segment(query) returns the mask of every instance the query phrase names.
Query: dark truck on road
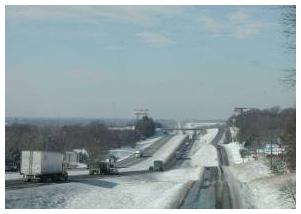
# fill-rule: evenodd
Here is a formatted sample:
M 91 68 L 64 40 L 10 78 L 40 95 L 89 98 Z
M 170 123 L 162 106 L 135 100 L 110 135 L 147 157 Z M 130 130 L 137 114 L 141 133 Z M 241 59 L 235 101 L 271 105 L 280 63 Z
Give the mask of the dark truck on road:
M 92 175 L 101 175 L 114 174 L 118 174 L 118 171 L 115 167 L 115 160 L 111 159 L 107 159 L 104 161 L 96 161 L 90 162 L 89 167 L 89 174 Z

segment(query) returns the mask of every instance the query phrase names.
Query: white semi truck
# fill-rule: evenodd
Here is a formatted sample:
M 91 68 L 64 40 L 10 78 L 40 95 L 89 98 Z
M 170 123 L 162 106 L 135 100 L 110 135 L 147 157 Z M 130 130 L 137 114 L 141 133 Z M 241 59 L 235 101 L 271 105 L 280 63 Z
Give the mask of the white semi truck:
M 63 161 L 63 154 L 58 152 L 38 151 L 22 151 L 21 156 L 21 161 L 20 172 L 23 176 L 23 181 L 39 180 L 43 182 L 49 179 L 53 181 L 62 181 L 60 180 L 67 181 L 68 179 L 68 173 L 66 172 L 65 165 Z

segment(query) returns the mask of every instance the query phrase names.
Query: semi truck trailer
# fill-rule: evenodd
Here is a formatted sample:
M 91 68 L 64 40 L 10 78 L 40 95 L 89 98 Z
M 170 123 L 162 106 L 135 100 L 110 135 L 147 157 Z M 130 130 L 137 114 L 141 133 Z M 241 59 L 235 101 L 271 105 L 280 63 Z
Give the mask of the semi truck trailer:
M 65 165 L 63 161 L 63 154 L 58 152 L 38 151 L 21 151 L 21 163 L 20 172 L 23 176 L 23 181 L 29 181 L 38 180 L 42 182 L 48 181 L 50 179 L 53 181 L 68 181 L 68 173 L 66 172 Z

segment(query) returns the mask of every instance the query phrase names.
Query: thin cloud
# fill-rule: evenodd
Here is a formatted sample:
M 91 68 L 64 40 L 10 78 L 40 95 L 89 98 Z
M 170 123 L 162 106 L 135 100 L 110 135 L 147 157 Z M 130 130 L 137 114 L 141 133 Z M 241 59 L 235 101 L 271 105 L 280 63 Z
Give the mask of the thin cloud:
M 177 14 L 181 14 L 183 12 L 184 8 L 172 6 L 172 7 L 163 6 L 159 7 L 151 6 L 7 6 L 6 11 L 6 17 L 11 18 L 17 21 L 36 20 L 60 20 L 76 22 L 97 24 L 98 23 L 105 20 L 118 21 L 144 25 L 152 25 L 156 18 L 162 15 L 167 16 L 173 16 Z
M 210 32 L 215 34 L 216 33 L 220 32 L 222 30 L 222 26 L 220 22 L 217 20 L 211 17 L 203 15 L 200 19 L 201 23 L 206 26 Z
M 249 17 L 248 13 L 243 10 L 240 10 L 236 11 L 232 13 L 228 14 L 228 20 L 234 23 L 237 23 L 242 22 L 248 19 Z
M 159 33 L 155 32 L 140 32 L 142 33 L 137 33 L 137 35 L 143 42 L 152 46 L 164 46 L 168 45 L 176 43 L 175 42 L 175 41 L 168 37 Z
M 214 18 L 210 17 L 212 16 L 206 15 L 202 15 L 200 19 L 202 25 L 206 27 L 209 33 L 214 37 L 230 36 L 237 39 L 242 39 L 251 37 L 259 34 L 263 28 L 264 28 L 265 24 L 256 20 L 252 19 L 249 14 L 242 10 L 239 10 L 232 13 L 226 15 L 224 19 L 218 18 L 220 19 Z
M 247 23 L 242 26 L 238 26 L 234 28 L 232 33 L 235 38 L 241 39 L 251 37 L 256 35 L 260 33 L 261 29 L 263 28 L 263 24 L 258 22 L 250 22 L 248 23 Z

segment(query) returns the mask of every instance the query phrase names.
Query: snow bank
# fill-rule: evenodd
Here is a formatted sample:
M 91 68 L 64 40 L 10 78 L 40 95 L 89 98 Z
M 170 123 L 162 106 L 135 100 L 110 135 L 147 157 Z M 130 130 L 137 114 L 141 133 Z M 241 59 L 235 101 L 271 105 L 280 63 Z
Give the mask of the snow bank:
M 15 208 L 13 209 L 20 208 L 64 208 L 66 202 L 72 194 L 79 193 L 80 189 L 78 189 L 77 183 L 65 183 L 63 184 L 50 185 L 32 188 L 18 189 L 20 190 L 5 191 L 5 208 Z
M 82 163 L 78 162 L 71 162 L 70 164 L 74 167 L 72 168 L 79 169 L 86 169 L 87 168 L 87 164 Z
M 272 174 L 270 169 L 268 165 L 266 164 L 264 159 L 260 159 L 256 161 L 250 161 L 246 163 L 242 164 L 234 165 L 230 167 L 229 167 L 237 179 L 242 182 L 248 182 L 258 178 L 260 178 L 273 175 Z
M 232 183 L 236 184 L 235 188 L 239 190 L 240 198 L 243 208 L 294 208 L 294 203 L 289 199 L 285 198 L 280 190 L 281 187 L 286 184 L 291 180 L 296 180 L 295 174 L 286 174 L 281 176 L 272 174 L 269 168 L 264 159 L 260 159 L 256 161 L 255 160 L 247 162 L 248 163 L 239 164 L 227 167 L 228 175 L 233 181 Z
M 67 173 L 68 171 L 68 176 L 79 175 L 89 175 L 89 170 L 87 169 L 79 169 L 77 170 L 68 170 Z
M 75 169 L 71 170 L 67 170 L 68 174 L 68 176 L 79 175 L 87 175 L 89 174 L 89 170 L 88 170 L 83 167 L 84 168 Z M 22 179 L 22 175 L 19 174 L 21 173 L 15 172 L 13 173 L 5 173 L 5 180 L 18 180 Z
M 66 202 L 65 208 L 112 208 L 116 209 L 125 208 L 145 209 L 150 208 L 171 208 L 172 204 L 173 206 L 179 193 L 181 193 L 187 184 L 186 183 L 166 182 L 139 182 L 135 181 L 137 182 L 132 182 L 120 184 L 116 184 L 113 188 L 106 188 L 91 186 L 87 187 L 80 187 L 85 189 L 83 193 L 85 197 L 81 194 L 71 198 Z
M 5 175 L 5 180 L 13 180 L 22 179 L 22 174 L 21 176 L 19 172 L 6 172 Z
M 296 179 L 295 174 L 291 174 L 287 175 L 277 176 L 266 177 L 259 179 L 253 181 L 248 184 L 249 188 L 253 194 L 253 198 L 254 202 L 256 208 L 267 208 L 272 209 L 285 208 L 283 209 L 291 208 L 295 208 L 294 202 L 290 199 L 285 197 L 281 191 L 280 192 L 281 187 L 287 184 L 290 180 L 295 181 Z
M 201 167 L 193 167 L 189 168 L 181 168 L 168 171 L 167 171 L 163 173 L 158 173 L 155 178 L 161 181 L 171 181 L 184 182 L 188 180 L 192 180 L 194 181 L 199 180 L 203 172 L 203 168 Z M 184 175 L 186 176 L 183 176 Z
M 238 141 L 237 138 L 239 132 L 239 128 L 235 127 L 229 127 L 231 135 L 231 139 L 233 139 L 230 141 L 236 142 L 234 141 Z
M 201 137 L 197 140 L 196 140 L 191 149 L 190 154 L 190 155 L 194 155 L 202 146 L 210 144 L 211 142 L 217 134 L 218 133 L 218 129 L 214 128 L 215 129 L 207 129 L 207 133 L 203 136 L 199 136 Z
M 208 129 L 206 134 L 204 136 L 200 137 L 200 139 L 195 141 L 189 153 L 190 160 L 186 160 L 183 164 L 183 167 L 191 167 L 218 166 L 218 155 L 216 149 L 211 143 L 211 142 L 217 134 L 218 133 L 218 129 Z
M 208 145 L 205 145 L 194 154 L 191 158 L 191 166 L 193 167 L 200 166 L 207 167 L 211 167 L 218 166 L 218 156 L 216 148 L 212 145 L 210 144 L 206 144 Z
M 237 142 L 233 142 L 231 143 L 222 145 L 225 149 L 227 153 L 229 162 L 230 165 L 235 164 L 239 164 L 247 161 L 247 159 L 243 159 L 240 154 L 241 145 Z

